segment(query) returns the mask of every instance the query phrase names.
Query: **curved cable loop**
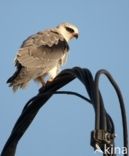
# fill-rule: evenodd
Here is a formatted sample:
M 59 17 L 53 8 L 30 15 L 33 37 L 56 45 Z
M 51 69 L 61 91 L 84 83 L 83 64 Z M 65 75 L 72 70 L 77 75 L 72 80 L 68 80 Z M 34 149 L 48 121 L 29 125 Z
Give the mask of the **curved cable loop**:
M 123 97 L 119 87 L 116 82 L 113 78 L 109 72 L 103 69 L 101 70 L 99 70 L 96 74 L 95 78 L 95 82 L 98 89 L 99 82 L 100 77 L 102 74 L 106 76 L 114 88 L 116 92 L 117 96 L 119 100 L 120 108 L 122 117 L 123 131 L 123 139 L 124 147 L 126 147 L 127 149 L 127 153 L 126 153 L 123 155 L 128 156 L 128 134 L 127 120 L 125 107 Z M 97 96 L 97 108 L 98 110 L 96 111 L 98 115 L 97 115 L 98 117 L 100 113 L 98 107 L 99 109 L 99 97 Z M 96 93 L 98 96 L 98 91 L 97 89 Z
M 123 99 L 120 97 L 121 95 L 120 91 L 116 84 L 112 81 L 112 78 L 107 71 L 102 70 L 96 73 L 95 81 L 89 69 L 77 67 L 73 67 L 75 68 L 63 70 L 51 83 L 47 83 L 45 87 L 42 87 L 39 91 L 39 93 L 28 101 L 25 105 L 21 113 L 21 114 L 15 124 L 10 136 L 7 141 L 2 151 L 1 156 L 15 156 L 15 153 L 17 145 L 19 141 L 24 134 L 27 129 L 30 125 L 34 118 L 37 114 L 41 107 L 55 94 L 65 94 L 74 95 L 79 97 L 93 105 L 93 107 L 95 111 L 95 133 L 93 132 L 91 145 L 92 145 L 95 149 L 97 144 L 104 145 L 106 140 L 108 144 L 109 146 L 112 142 L 114 147 L 114 137 L 112 135 L 114 132 L 114 124 L 112 119 L 105 109 L 103 99 L 99 90 L 98 81 L 99 83 L 99 78 L 102 73 L 104 73 L 109 76 L 108 77 L 111 82 L 116 89 L 117 91 L 122 111 L 122 115 L 125 111 L 123 110 L 125 110 L 123 106 Z M 89 98 L 87 98 L 84 96 L 78 93 L 71 91 L 56 91 L 58 90 L 62 87 L 74 80 L 76 78 L 78 78 L 82 83 L 85 87 L 86 91 L 88 92 Z M 126 137 L 127 136 L 127 128 L 124 124 L 123 126 L 126 130 L 124 130 L 124 137 Z M 106 135 L 112 136 L 112 140 L 105 138 Z M 126 124 L 126 116 L 127 115 L 123 116 L 123 123 L 125 122 Z M 124 144 L 127 145 L 127 139 Z M 102 154 L 106 156 L 108 155 Z

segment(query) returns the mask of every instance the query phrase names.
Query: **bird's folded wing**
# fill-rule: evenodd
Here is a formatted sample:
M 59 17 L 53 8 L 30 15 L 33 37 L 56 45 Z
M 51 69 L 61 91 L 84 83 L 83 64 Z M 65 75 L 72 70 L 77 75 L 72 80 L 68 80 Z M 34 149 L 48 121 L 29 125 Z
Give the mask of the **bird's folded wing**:
M 38 68 L 42 67 L 43 68 L 46 66 L 52 66 L 64 56 L 67 52 L 69 48 L 67 43 L 65 39 L 59 34 L 56 32 L 48 30 L 49 31 L 41 32 L 37 33 L 37 34 L 30 37 L 26 40 L 23 43 L 17 55 L 16 60 L 17 61 L 23 66 L 30 68 L 34 68 L 32 67 Z

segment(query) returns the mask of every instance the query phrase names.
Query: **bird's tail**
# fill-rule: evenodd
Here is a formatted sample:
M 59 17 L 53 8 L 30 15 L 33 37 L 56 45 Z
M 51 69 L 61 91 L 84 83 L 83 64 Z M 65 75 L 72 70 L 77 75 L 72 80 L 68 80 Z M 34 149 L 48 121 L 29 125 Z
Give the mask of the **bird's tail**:
M 20 88 L 24 88 L 29 80 L 28 79 L 27 80 L 25 75 L 26 73 L 26 69 L 24 69 L 24 66 L 23 68 L 20 64 L 18 67 L 17 65 L 17 70 L 16 71 L 7 81 L 8 84 L 9 82 L 9 87 L 13 87 L 12 88 L 14 92 L 18 89 Z

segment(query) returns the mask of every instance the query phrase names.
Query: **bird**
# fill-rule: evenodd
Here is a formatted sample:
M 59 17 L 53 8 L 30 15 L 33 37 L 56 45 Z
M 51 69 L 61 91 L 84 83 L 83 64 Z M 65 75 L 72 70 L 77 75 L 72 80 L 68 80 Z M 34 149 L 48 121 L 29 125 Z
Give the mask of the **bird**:
M 66 63 L 68 55 L 69 47 L 69 46 L 68 42 L 74 38 L 76 38 L 77 39 L 79 35 L 79 31 L 77 26 L 68 22 L 65 22 L 58 25 L 53 28 L 49 28 L 42 31 L 40 31 L 35 34 L 30 36 L 25 40 L 23 42 L 16 55 L 15 60 L 15 64 L 16 70 L 14 74 L 7 80 L 7 83 L 9 83 L 9 87 L 13 87 L 12 88 L 14 92 L 22 88 L 22 89 L 26 87 L 30 80 L 35 80 L 41 84 L 43 86 L 45 86 L 46 82 L 51 81 L 55 80 L 54 79 L 58 74 L 61 69 L 62 65 Z M 46 79 L 47 77 L 47 81 L 45 81 Z

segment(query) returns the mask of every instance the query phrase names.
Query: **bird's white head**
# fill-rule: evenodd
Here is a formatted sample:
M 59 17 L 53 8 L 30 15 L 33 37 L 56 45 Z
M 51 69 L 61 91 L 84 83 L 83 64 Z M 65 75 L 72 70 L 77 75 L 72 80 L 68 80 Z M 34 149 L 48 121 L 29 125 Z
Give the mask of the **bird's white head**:
M 56 27 L 56 28 L 59 33 L 63 35 L 63 36 L 67 42 L 72 39 L 74 38 L 78 38 L 79 34 L 79 32 L 78 28 L 74 25 L 70 23 L 63 23 L 59 25 Z

